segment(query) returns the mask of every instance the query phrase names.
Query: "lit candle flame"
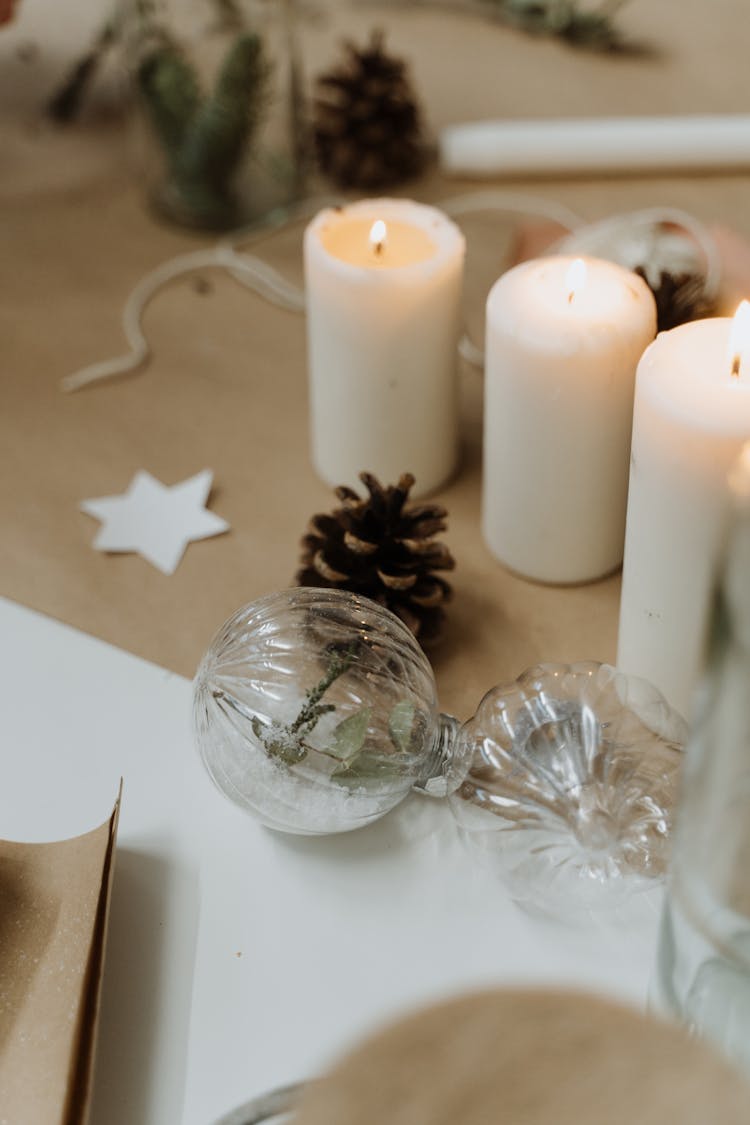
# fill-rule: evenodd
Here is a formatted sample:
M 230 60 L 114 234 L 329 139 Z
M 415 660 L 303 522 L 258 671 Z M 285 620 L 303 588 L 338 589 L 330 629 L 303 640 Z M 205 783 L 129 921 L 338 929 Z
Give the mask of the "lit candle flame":
M 750 357 L 750 302 L 743 299 L 738 307 L 730 327 L 728 349 L 728 355 L 731 365 L 731 373 L 733 377 L 738 378 L 743 360 L 747 361 Z
M 582 259 L 578 258 L 572 262 L 567 271 L 565 277 L 565 281 L 568 303 L 572 303 L 577 293 L 581 291 L 586 284 L 587 276 L 587 271 L 585 263 Z
M 370 243 L 376 255 L 382 254 L 386 240 L 387 230 L 385 222 L 381 220 L 377 220 L 373 224 L 369 235 Z

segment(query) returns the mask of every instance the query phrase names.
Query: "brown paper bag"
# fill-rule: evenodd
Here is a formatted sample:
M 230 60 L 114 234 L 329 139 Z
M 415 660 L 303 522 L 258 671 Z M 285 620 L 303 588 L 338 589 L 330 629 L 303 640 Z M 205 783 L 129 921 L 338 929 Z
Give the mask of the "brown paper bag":
M 58 843 L 31 844 L 0 841 L 0 1121 L 9 1125 L 84 1125 L 88 1112 L 115 843 L 120 797 L 106 823 L 84 835 Z

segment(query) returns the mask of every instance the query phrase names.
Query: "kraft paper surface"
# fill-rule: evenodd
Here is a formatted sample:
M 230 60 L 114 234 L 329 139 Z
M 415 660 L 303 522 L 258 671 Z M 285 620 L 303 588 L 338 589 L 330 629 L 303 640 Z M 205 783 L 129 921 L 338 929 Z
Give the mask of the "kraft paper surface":
M 141 374 L 66 396 L 57 389 L 62 376 L 124 351 L 120 314 L 129 292 L 145 274 L 175 254 L 211 244 L 212 238 L 159 224 L 150 213 L 126 128 L 106 104 L 65 130 L 40 124 L 37 107 L 86 38 L 52 20 L 33 22 L 34 5 L 21 5 L 17 25 L 0 32 L 0 308 L 0 593 L 188 676 L 220 624 L 240 605 L 293 580 L 300 538 L 311 514 L 334 507 L 332 491 L 314 477 L 309 461 L 304 317 L 266 304 L 216 270 L 176 281 L 147 309 L 144 324 L 155 355 Z M 652 55 L 622 58 L 573 50 L 554 40 L 532 38 L 452 6 L 355 4 L 300 22 L 308 78 L 337 56 L 345 32 L 360 40 L 375 26 L 386 26 L 391 49 L 409 59 L 430 127 L 486 117 L 729 111 L 750 110 L 743 36 L 745 9 L 741 0 L 631 4 L 616 14 L 626 32 L 655 45 Z M 508 574 L 487 551 L 480 530 L 482 375 L 471 367 L 461 370 L 462 461 L 457 475 L 436 497 L 450 512 L 445 540 L 458 562 L 443 644 L 432 652 L 442 708 L 468 718 L 486 689 L 540 660 L 615 659 L 619 577 L 570 589 L 536 586 Z M 208 467 L 216 474 L 210 508 L 232 525 L 228 536 L 190 545 L 175 575 L 167 578 L 135 555 L 105 556 L 90 549 L 97 525 L 77 509 L 82 498 L 120 493 L 140 468 L 170 485 Z M 562 203 L 588 220 L 647 206 L 672 205 L 750 237 L 747 174 L 505 183 L 496 186 Z M 472 337 L 481 344 L 485 293 L 511 259 L 517 216 L 486 214 L 461 220 L 469 244 L 464 317 Z M 267 239 L 262 255 L 293 281 L 301 282 L 301 225 Z M 477 188 L 469 181 L 450 181 L 433 172 L 400 192 L 433 203 Z M 97 5 L 80 0 L 81 26 L 95 26 Z M 18 52 L 29 41 L 39 47 L 36 60 Z M 46 40 L 65 33 L 65 42 L 53 51 Z
M 119 797 L 111 817 L 100 827 L 84 835 L 61 842 L 26 844 L 0 840 L 0 1122 L 6 1125 L 84 1125 L 88 1110 L 119 805 Z
M 662 1024 L 620 1006 L 572 992 L 498 990 L 460 998 L 409 1016 L 354 1049 L 322 1080 L 309 1086 L 293 1119 L 299 1125 L 451 1125 L 493 1125 L 500 1121 L 515 1125 L 662 1125 L 668 1121 L 688 1125 L 744 1125 L 750 1112 L 750 1088 L 744 1079 L 703 1045 L 676 1028 Z

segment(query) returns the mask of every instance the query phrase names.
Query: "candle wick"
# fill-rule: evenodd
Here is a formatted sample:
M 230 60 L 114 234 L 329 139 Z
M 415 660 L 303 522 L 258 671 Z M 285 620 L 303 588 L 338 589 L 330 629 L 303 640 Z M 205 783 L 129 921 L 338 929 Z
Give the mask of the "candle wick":
M 741 360 L 741 355 L 742 354 L 738 353 L 734 355 L 732 362 L 731 373 L 732 377 L 738 378 L 740 374 Z
M 383 241 L 378 241 L 374 243 L 374 253 L 378 258 L 382 253 L 384 244 Z
M 574 298 L 575 294 L 575 290 L 571 290 L 568 294 L 568 303 L 572 305 Z

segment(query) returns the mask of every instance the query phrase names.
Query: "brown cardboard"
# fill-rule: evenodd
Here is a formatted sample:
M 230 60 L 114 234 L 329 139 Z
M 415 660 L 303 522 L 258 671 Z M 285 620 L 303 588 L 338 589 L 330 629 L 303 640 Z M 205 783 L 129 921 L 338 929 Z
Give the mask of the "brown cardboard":
M 57 389 L 62 376 L 124 350 L 119 317 L 128 293 L 145 274 L 175 254 L 212 243 L 211 237 L 161 225 L 149 214 L 125 132 L 115 123 L 86 120 L 65 131 L 30 127 L 28 110 L 0 122 L 0 528 L 0 592 L 177 672 L 191 676 L 215 629 L 240 605 L 291 581 L 308 517 L 334 505 L 333 491 L 316 479 L 309 464 L 304 317 L 269 306 L 224 274 L 204 272 L 209 291 L 189 277 L 176 282 L 150 305 L 144 322 L 155 356 L 142 374 L 66 396 Z M 364 37 L 376 21 L 387 24 L 392 49 L 410 59 L 430 127 L 481 117 L 727 111 L 745 106 L 746 66 L 742 36 L 727 32 L 745 18 L 741 0 L 629 5 L 616 15 L 627 31 L 659 47 L 653 58 L 597 56 L 512 31 L 477 15 L 420 5 L 342 5 L 338 24 L 303 20 L 300 31 L 310 77 L 336 53 L 343 33 Z M 539 660 L 614 659 L 620 578 L 572 589 L 536 586 L 508 574 L 489 554 L 480 532 L 482 373 L 468 367 L 461 371 L 462 462 L 458 474 L 437 496 L 451 514 L 445 539 L 458 562 L 444 643 L 432 653 L 442 707 L 466 719 L 485 690 Z M 77 510 L 80 499 L 121 492 L 141 467 L 170 485 L 207 467 L 215 471 L 212 508 L 233 527 L 227 536 L 190 545 L 175 575 L 166 578 L 137 556 L 105 556 L 90 547 L 98 524 Z M 682 207 L 708 221 L 722 221 L 750 237 L 747 175 L 527 181 L 496 186 L 562 203 L 588 219 L 661 203 Z M 464 314 L 472 336 L 481 343 L 485 293 L 509 261 L 516 216 L 486 214 L 465 219 L 469 253 Z M 297 227 L 263 242 L 262 256 L 293 280 L 301 281 L 301 231 Z M 44 90 L 42 61 L 23 69 L 7 36 L 0 36 L 0 72 L 39 95 Z M 400 190 L 431 203 L 475 189 L 469 181 L 449 181 L 433 174 Z
M 84 1125 L 88 1112 L 117 825 L 120 803 L 119 796 L 110 818 L 99 827 L 79 837 L 59 842 L 34 844 L 0 841 L 0 1121 L 9 1125 Z

